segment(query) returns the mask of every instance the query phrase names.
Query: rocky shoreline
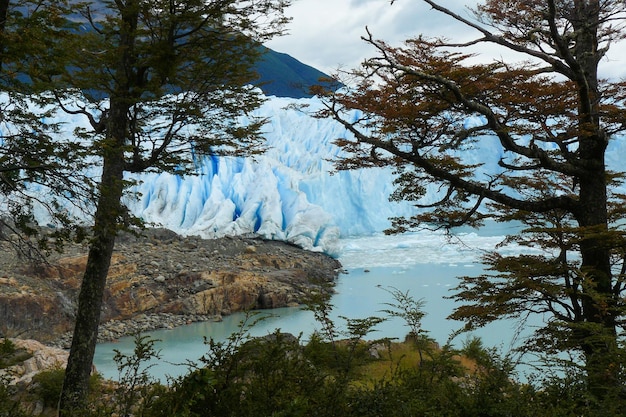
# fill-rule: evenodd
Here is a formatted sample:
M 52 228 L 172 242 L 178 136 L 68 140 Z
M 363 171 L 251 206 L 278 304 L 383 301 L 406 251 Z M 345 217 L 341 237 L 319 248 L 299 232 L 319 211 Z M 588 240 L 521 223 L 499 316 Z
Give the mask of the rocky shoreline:
M 216 239 L 202 239 L 198 237 L 184 237 L 163 229 L 148 229 L 139 236 L 124 234 L 118 240 L 108 279 L 108 289 L 105 297 L 99 336 L 100 341 L 114 340 L 120 337 L 162 328 L 171 328 L 199 321 L 219 321 L 222 316 L 249 309 L 268 309 L 301 304 L 312 294 L 330 295 L 341 267 L 338 261 L 323 254 L 304 250 L 288 243 L 249 237 L 227 237 Z M 18 260 L 4 247 L 0 259 L 0 337 L 9 337 L 34 339 L 49 345 L 66 348 L 70 345 L 77 294 L 86 260 L 87 247 L 83 245 L 68 245 L 62 254 L 54 254 L 45 266 L 34 267 Z
M 119 320 L 111 320 L 99 325 L 98 343 L 114 341 L 123 337 L 163 329 L 171 329 L 197 322 L 216 321 L 221 321 L 222 316 L 212 316 L 195 314 L 191 315 L 188 314 L 182 315 L 170 313 L 158 313 L 154 314 L 140 314 L 129 319 Z M 63 349 L 70 349 L 72 338 L 72 332 L 67 332 L 59 337 L 48 342 L 47 345 Z

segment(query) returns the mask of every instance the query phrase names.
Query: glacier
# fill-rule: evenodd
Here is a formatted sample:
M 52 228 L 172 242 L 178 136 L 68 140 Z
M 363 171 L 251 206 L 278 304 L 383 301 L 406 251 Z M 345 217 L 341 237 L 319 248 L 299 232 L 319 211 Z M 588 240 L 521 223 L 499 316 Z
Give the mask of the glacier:
M 166 173 L 143 174 L 133 178 L 139 183 L 132 191 L 139 197 L 125 201 L 131 211 L 149 224 L 164 227 L 185 235 L 197 235 L 208 238 L 230 235 L 255 235 L 270 239 L 285 240 L 309 249 L 337 255 L 339 238 L 377 234 L 390 226 L 389 217 L 410 214 L 414 208 L 409 204 L 391 202 L 387 199 L 393 190 L 392 169 L 363 169 L 352 171 L 336 171 L 332 159 L 340 155 L 341 151 L 332 141 L 346 135 L 345 129 L 336 121 L 311 117 L 310 113 L 322 107 L 318 98 L 291 99 L 271 96 L 252 116 L 265 118 L 269 121 L 263 128 L 267 149 L 266 153 L 252 158 L 203 156 L 196 160 L 197 175 L 181 177 Z
M 230 235 L 254 234 L 268 239 L 287 240 L 308 249 L 322 251 L 335 256 L 350 252 L 350 238 L 369 237 L 373 247 L 380 247 L 381 242 L 377 237 L 390 226 L 389 217 L 414 215 L 416 209 L 410 202 L 390 202 L 389 195 L 393 192 L 393 168 L 371 168 L 337 172 L 332 161 L 343 153 L 333 142 L 339 138 L 350 136 L 343 126 L 333 120 L 310 117 L 323 104 L 317 97 L 296 99 L 271 96 L 253 115 L 269 120 L 264 129 L 268 152 L 254 158 L 201 157 L 196 161 L 198 175 L 181 178 L 167 173 L 145 174 L 136 178 L 140 183 L 134 190 L 139 198 L 126 201 L 132 212 L 148 223 L 168 228 L 184 235 L 197 235 L 208 238 Z M 492 175 L 501 169 L 497 163 L 502 152 L 496 137 L 485 136 L 481 140 L 480 145 L 462 155 L 466 162 L 483 163 L 484 175 Z M 446 247 L 445 239 L 439 232 L 422 232 L 399 239 L 386 254 L 402 253 L 407 241 L 415 242 L 436 239 L 435 247 Z M 608 168 L 621 170 L 620 159 L 626 145 L 626 138 L 620 137 L 612 141 L 607 154 Z M 474 245 L 485 250 L 495 248 L 495 239 L 470 233 Z M 430 189 L 427 198 L 434 200 L 439 193 L 437 189 Z M 480 122 L 469 118 L 467 124 Z M 377 266 L 385 256 L 378 258 Z M 361 265 L 368 260 L 360 259 Z
M 349 239 L 362 238 L 357 245 L 371 246 L 374 250 L 391 245 L 377 260 L 375 265 L 403 264 L 413 257 L 413 262 L 434 262 L 441 257 L 442 263 L 459 253 L 438 256 L 435 251 L 426 259 L 418 254 L 405 252 L 407 247 L 418 247 L 420 242 L 432 241 L 430 247 L 443 248 L 446 244 L 444 236 L 433 232 L 423 232 L 398 239 L 379 240 L 383 231 L 390 226 L 389 217 L 412 215 L 416 209 L 411 203 L 388 201 L 393 189 L 393 168 L 371 168 L 337 172 L 332 161 L 343 153 L 333 142 L 349 134 L 344 127 L 334 120 L 315 118 L 310 115 L 323 106 L 317 97 L 299 99 L 270 96 L 250 117 L 260 117 L 269 120 L 263 128 L 267 149 L 266 153 L 252 157 L 195 156 L 195 174 L 183 177 L 167 173 L 145 173 L 128 177 L 136 183 L 125 198 L 125 203 L 133 214 L 151 226 L 168 228 L 182 235 L 196 235 L 207 238 L 235 235 L 252 235 L 291 242 L 308 249 L 327 253 L 338 257 L 342 254 L 349 265 L 369 265 L 372 260 L 366 257 L 349 262 L 355 243 Z M 486 154 L 492 156 L 482 168 L 485 175 L 495 174 L 500 168 L 496 165 L 501 151 L 494 137 L 481 138 L 480 146 L 462 156 L 468 162 L 484 162 Z M 608 167 L 619 172 L 626 145 L 626 138 L 622 136 L 611 142 L 607 156 Z M 88 128 L 86 119 L 76 115 L 56 115 L 64 128 L 58 134 L 66 138 L 78 127 Z M 474 246 L 486 250 L 495 246 L 494 240 L 471 231 L 467 235 Z M 38 217 L 44 222 L 46 217 L 43 209 Z M 34 189 L 34 193 L 42 194 L 46 191 Z M 99 178 L 97 168 L 91 175 Z M 468 119 L 467 123 L 476 123 L 476 120 Z M 622 186 L 619 191 L 626 193 Z

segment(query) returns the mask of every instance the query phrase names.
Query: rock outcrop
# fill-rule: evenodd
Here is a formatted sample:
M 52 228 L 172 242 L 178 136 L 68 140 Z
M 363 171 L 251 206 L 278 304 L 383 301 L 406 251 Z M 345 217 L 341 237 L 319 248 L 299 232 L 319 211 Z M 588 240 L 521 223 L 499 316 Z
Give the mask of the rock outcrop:
M 28 358 L 16 364 L 0 370 L 0 376 L 4 376 L 8 378 L 11 385 L 27 385 L 31 383 L 33 377 L 38 373 L 44 370 L 55 369 L 65 369 L 69 353 L 65 350 L 47 346 L 35 340 L 13 339 L 9 339 L 18 351 L 23 351 L 27 353 Z
M 329 293 L 341 267 L 337 261 L 323 254 L 306 251 L 284 242 L 238 237 L 229 237 L 207 240 L 196 237 L 181 237 L 167 230 L 151 229 L 139 236 L 125 234 L 118 239 L 108 278 L 108 284 L 102 312 L 102 322 L 131 320 L 135 317 L 162 314 L 186 316 L 191 321 L 220 316 L 247 309 L 274 308 L 301 304 L 312 291 Z M 72 329 L 77 294 L 87 258 L 87 248 L 81 245 L 69 245 L 63 254 L 58 254 L 51 258 L 48 265 L 35 268 L 7 257 L 6 249 L 0 263 L 0 337 L 32 338 L 45 342 L 57 340 Z

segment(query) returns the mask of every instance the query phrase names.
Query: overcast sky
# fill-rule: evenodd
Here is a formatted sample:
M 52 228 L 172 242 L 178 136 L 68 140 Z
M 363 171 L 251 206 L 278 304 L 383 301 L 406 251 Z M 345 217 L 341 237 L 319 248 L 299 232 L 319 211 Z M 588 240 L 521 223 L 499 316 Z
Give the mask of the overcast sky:
M 357 67 L 365 58 L 373 56 L 375 51 L 360 38 L 366 35 L 367 26 L 375 38 L 384 40 L 393 45 L 401 45 L 402 41 L 421 34 L 432 36 L 444 36 L 449 39 L 466 40 L 475 36 L 476 32 L 457 23 L 452 19 L 433 10 L 421 0 L 396 0 L 392 6 L 389 0 L 295 0 L 286 13 L 294 19 L 288 26 L 289 34 L 269 42 L 267 46 L 279 52 L 284 52 L 303 62 L 327 73 L 333 73 L 339 68 L 348 69 Z M 604 74 L 614 77 L 626 77 L 626 44 L 612 46 L 610 57 L 602 63 Z M 445 6 L 466 17 L 472 17 L 466 5 L 474 6 L 480 2 L 476 0 L 444 0 Z M 492 56 L 500 56 L 508 52 L 501 50 L 486 50 Z

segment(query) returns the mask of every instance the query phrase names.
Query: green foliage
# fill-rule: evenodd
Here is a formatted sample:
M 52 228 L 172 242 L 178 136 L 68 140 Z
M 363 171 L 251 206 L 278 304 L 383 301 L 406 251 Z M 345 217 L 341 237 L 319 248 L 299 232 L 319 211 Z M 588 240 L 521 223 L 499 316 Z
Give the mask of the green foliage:
M 338 330 L 325 334 L 319 332 L 312 334 L 306 343 L 299 337 L 277 331 L 262 337 L 250 337 L 250 331 L 263 317 L 251 313 L 241 322 L 240 329 L 223 342 L 206 340 L 207 352 L 201 360 L 201 366 L 193 365 L 188 373 L 172 381 L 167 387 L 155 382 L 149 375 L 151 361 L 158 359 L 157 341 L 141 335 L 135 336 L 135 350 L 129 355 L 115 354 L 120 378 L 115 383 L 102 381 L 97 375 L 92 378 L 92 396 L 86 408 L 77 414 L 82 417 L 127 416 L 159 417 L 163 416 L 240 416 L 401 417 L 427 416 L 472 417 L 477 416 L 500 417 L 572 417 L 581 415 L 595 417 L 619 415 L 626 404 L 623 392 L 610 393 L 602 402 L 591 392 L 584 376 L 584 370 L 571 361 L 547 362 L 525 382 L 518 381 L 511 358 L 485 346 L 479 338 L 469 337 L 458 350 L 448 343 L 440 348 L 422 332 L 422 345 L 412 330 L 402 343 L 388 340 L 367 341 L 372 320 L 343 320 L 354 325 L 346 327 L 346 335 L 363 335 L 363 338 L 327 338 L 339 331 L 334 323 L 327 323 L 326 327 Z M 50 408 L 56 407 L 63 378 L 63 370 L 56 369 L 40 373 L 35 378 L 33 394 Z M 421 329 L 421 301 L 416 301 L 407 293 L 390 291 L 399 301 L 386 304 L 392 317 L 405 316 L 410 329 Z M 0 389 L 0 416 L 27 416 L 13 392 L 5 382 Z M 321 316 L 329 317 L 328 307 L 317 306 Z
M 65 370 L 61 368 L 55 368 L 42 371 L 33 376 L 34 392 L 36 397 L 42 400 L 45 407 L 56 408 L 58 404 L 63 385 Z M 101 377 L 96 373 L 91 375 L 89 382 L 91 390 L 97 395 L 103 394 L 97 389 L 101 384 Z M 89 412 L 85 409 L 85 416 Z
M 22 408 L 19 399 L 16 395 L 16 387 L 9 384 L 12 379 L 11 374 L 3 372 L 4 368 L 12 366 L 25 360 L 32 356 L 27 352 L 17 349 L 14 343 L 9 338 L 4 338 L 0 345 L 0 417 L 26 417 L 26 414 Z
M 121 416 L 139 416 L 143 415 L 146 409 L 150 408 L 154 399 L 159 393 L 161 386 L 150 376 L 149 371 L 152 366 L 149 362 L 160 359 L 160 353 L 154 348 L 158 340 L 152 339 L 144 335 L 137 334 L 134 339 L 135 345 L 134 351 L 132 355 L 126 355 L 115 349 L 114 360 L 117 365 L 119 375 L 115 406 L 112 411 Z
M 170 391 L 162 394 L 149 415 L 158 416 L 311 416 L 446 416 L 526 416 L 537 415 L 531 408 L 533 391 L 513 381 L 509 362 L 500 360 L 494 352 L 484 349 L 478 340 L 469 341 L 465 349 L 479 365 L 466 376 L 456 357 L 459 353 L 449 346 L 436 350 L 432 342 L 427 356 L 412 336 L 403 344 L 408 350 L 397 351 L 390 341 L 367 342 L 359 336 L 367 336 L 374 320 L 348 320 L 347 334 L 360 337 L 337 339 L 339 331 L 329 318 L 329 306 L 311 305 L 327 332 L 314 333 L 306 344 L 301 345 L 300 338 L 276 332 L 263 338 L 249 339 L 242 330 L 223 343 L 207 341 L 209 351 L 203 359 L 204 367 L 195 369 L 175 382 Z M 413 328 L 419 328 L 423 313 L 419 310 L 421 303 L 414 301 L 408 294 L 395 292 L 399 305 L 389 304 L 394 316 L 406 316 Z M 388 345 L 387 355 L 375 356 L 370 352 L 371 346 L 381 346 Z M 388 361 L 387 372 L 380 374 L 373 371 L 374 367 Z
M 346 320 L 354 325 L 348 333 L 365 335 L 364 339 L 336 338 L 331 340 L 322 333 L 314 333 L 306 343 L 299 337 L 277 331 L 262 337 L 250 337 L 250 330 L 263 318 L 251 313 L 241 323 L 240 329 L 223 342 L 206 340 L 207 352 L 201 360 L 201 366 L 191 365 L 188 373 L 174 380 L 166 387 L 157 383 L 149 376 L 150 362 L 160 356 L 155 348 L 156 340 L 137 334 L 133 354 L 116 354 L 120 378 L 117 383 L 105 383 L 96 378 L 95 394 L 80 417 L 127 416 L 160 417 L 222 416 L 227 417 L 243 416 L 398 417 L 432 416 L 467 417 L 523 417 L 606 416 L 619 415 L 625 404 L 623 393 L 611 396 L 610 401 L 599 402 L 590 392 L 581 369 L 564 362 L 557 373 L 553 363 L 547 363 L 539 377 L 530 375 L 528 383 L 518 382 L 511 360 L 494 349 L 485 347 L 479 338 L 468 338 L 458 350 L 447 344 L 438 349 L 432 341 L 428 350 L 416 343 L 416 336 L 410 333 L 404 342 L 366 341 L 370 321 Z M 37 394 L 50 406 L 58 399 L 63 370 L 51 370 L 37 376 Z M 423 317 L 422 312 L 415 310 L 420 304 L 407 293 L 392 292 L 399 302 L 386 304 L 394 316 Z M 10 402 L 0 402 L 0 416 L 21 416 L 26 414 L 1 414 L 5 410 L 19 410 L 5 387 L 0 394 Z M 412 321 L 413 329 L 422 325 L 419 321 Z
M 33 377 L 33 381 L 37 387 L 37 392 L 46 407 L 55 407 L 58 403 L 63 384 L 64 374 L 64 370 L 59 368 L 56 369 L 46 370 L 40 372 Z
M 408 337 L 415 345 L 421 357 L 423 356 L 422 352 L 431 350 L 434 341 L 427 336 L 427 332 L 421 326 L 423 317 L 426 315 L 423 309 L 425 302 L 423 299 L 417 300 L 410 296 L 408 291 L 404 293 L 395 288 L 386 290 L 392 295 L 394 302 L 385 304 L 390 308 L 381 311 L 392 317 L 397 317 L 403 319 L 409 329 L 409 333 Z
M 321 402 L 328 392 L 325 381 L 325 375 L 319 372 L 301 351 L 299 338 L 277 331 L 262 338 L 250 338 L 247 329 L 250 324 L 247 319 L 242 322 L 240 331 L 231 335 L 225 342 L 217 342 L 211 339 L 206 341 L 208 352 L 202 359 L 203 367 L 194 369 L 187 375 L 174 382 L 170 393 L 162 396 L 156 401 L 152 416 L 198 416 L 213 415 L 218 416 L 299 415 L 306 416 L 313 409 L 326 407 L 326 402 Z
M 19 399 L 16 398 L 15 393 L 15 387 L 8 384 L 11 380 L 10 375 L 0 373 L 0 417 L 26 417 L 27 415 L 22 408 Z
M 0 238 L 9 242 L 20 257 L 40 264 L 51 250 L 61 250 L 65 242 L 81 237 L 77 230 L 76 221 L 64 207 L 72 206 L 79 210 L 88 209 L 88 201 L 93 200 L 93 184 L 91 178 L 84 175 L 84 171 L 91 163 L 85 159 L 86 151 L 83 145 L 68 138 L 54 139 L 61 126 L 51 121 L 55 115 L 54 95 L 44 93 L 48 86 L 38 82 L 45 74 L 54 73 L 67 62 L 67 54 L 50 56 L 58 42 L 67 39 L 67 31 L 74 26 L 63 16 L 71 11 L 65 1 L 16 0 L 2 2 L 0 33 L 0 113 L 2 113 L 0 141 L 0 193 L 5 204 L 0 223 Z M 34 209 L 45 210 L 49 216 L 50 222 L 55 228 L 54 236 L 43 233 L 35 226 Z M 32 192 L 33 188 L 39 189 L 37 193 Z
M 220 366 L 208 366 L 193 371 L 175 383 L 169 395 L 163 395 L 156 403 L 151 415 L 160 416 L 182 415 L 187 416 L 247 416 L 270 415 L 300 416 L 313 415 L 327 415 L 328 400 L 332 390 L 332 382 L 327 381 L 324 374 L 319 372 L 306 358 L 301 352 L 297 339 L 277 332 L 266 338 L 249 341 L 237 352 L 232 355 L 224 356 L 215 350 L 211 352 L 219 360 Z M 220 347 L 213 345 L 213 349 Z
M 6 368 L 22 362 L 28 359 L 33 356 L 29 352 L 23 349 L 18 349 L 12 341 L 8 338 L 4 338 L 0 346 L 0 369 Z
M 125 147 L 125 171 L 165 170 L 183 174 L 193 167 L 194 154 L 253 154 L 261 149 L 261 140 L 258 131 L 264 121 L 252 118 L 249 124 L 243 125 L 236 120 L 262 103 L 262 96 L 250 85 L 256 76 L 252 69 L 261 54 L 258 44 L 281 33 L 285 20 L 281 13 L 290 2 L 283 0 L 265 0 L 250 4 L 236 0 L 219 2 L 187 1 L 157 1 L 147 2 L 138 0 L 126 3 L 108 1 L 79 3 L 74 12 L 91 19 L 84 22 L 86 28 L 57 47 L 63 51 L 71 44 L 85 53 L 71 55 L 70 66 L 73 70 L 64 72 L 50 82 L 59 96 L 66 96 L 68 100 L 58 102 L 65 111 L 84 115 L 90 124 L 76 133 L 96 142 L 93 151 L 100 155 L 110 146 Z M 100 101 L 107 96 L 114 107 L 120 105 L 121 114 L 106 110 L 107 104 Z M 77 91 L 85 95 L 87 103 L 78 106 L 72 101 Z M 117 144 L 103 142 L 118 134 Z
M 16 347 L 14 343 L 8 338 L 4 338 L 2 342 L 1 344 L 0 342 L 0 355 L 10 355 L 14 353 L 16 349 Z

